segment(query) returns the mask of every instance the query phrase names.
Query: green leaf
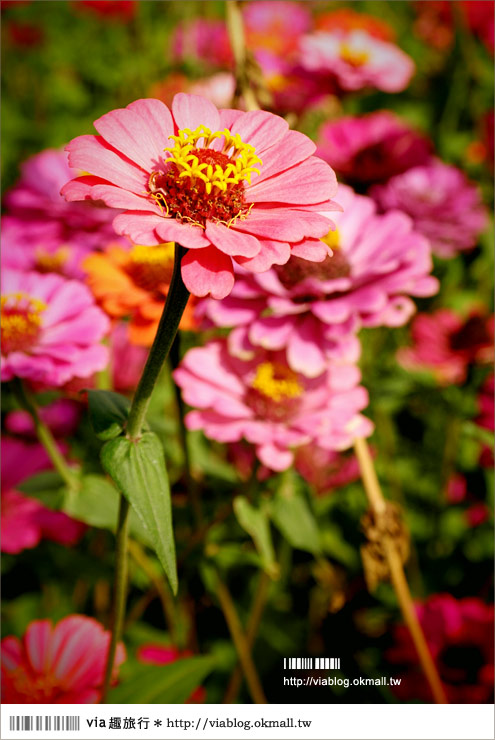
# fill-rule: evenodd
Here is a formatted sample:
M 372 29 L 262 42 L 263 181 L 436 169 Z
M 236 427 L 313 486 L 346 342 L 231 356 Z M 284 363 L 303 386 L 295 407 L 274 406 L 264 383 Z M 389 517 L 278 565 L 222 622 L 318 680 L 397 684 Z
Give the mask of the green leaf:
M 262 508 L 258 509 L 252 506 L 245 497 L 239 496 L 234 499 L 233 506 L 234 512 L 241 527 L 247 531 L 251 536 L 258 552 L 264 569 L 270 577 L 275 578 L 279 577 L 279 567 L 275 560 L 275 556 L 272 541 L 269 522 L 266 509 Z
M 139 441 L 132 441 L 122 437 L 107 442 L 102 449 L 101 458 L 103 466 L 116 483 L 135 511 L 142 524 L 149 534 L 152 545 L 160 560 L 175 594 L 178 586 L 176 568 L 175 549 L 172 524 L 170 489 L 164 459 L 163 449 L 157 436 L 151 432 L 144 432 Z
M 124 396 L 113 391 L 99 390 L 88 390 L 89 412 L 90 418 L 96 436 L 105 441 L 112 439 L 120 435 L 123 429 L 128 416 L 130 404 L 129 400 Z
M 314 517 L 305 498 L 301 492 L 285 488 L 278 491 L 270 505 L 271 518 L 276 526 L 293 547 L 315 554 L 321 554 L 320 534 Z
M 80 490 L 67 490 L 63 505 L 63 511 L 70 516 L 91 526 L 109 530 L 115 532 L 118 517 L 119 499 L 119 493 L 112 483 L 104 476 L 90 473 L 82 478 Z M 151 546 L 150 535 L 141 523 L 133 509 L 131 507 L 129 523 L 130 534 L 144 544 Z
M 130 704 L 184 704 L 195 689 L 199 687 L 204 678 L 213 670 L 215 663 L 213 657 L 205 656 L 178 660 L 173 663 L 161 666 L 140 665 L 127 680 L 123 681 L 119 686 L 109 692 L 108 699 L 109 703 Z
M 64 495 L 65 482 L 57 471 L 44 471 L 29 478 L 17 486 L 18 490 L 33 498 L 37 499 L 47 507 L 54 510 L 58 510 L 62 507 Z

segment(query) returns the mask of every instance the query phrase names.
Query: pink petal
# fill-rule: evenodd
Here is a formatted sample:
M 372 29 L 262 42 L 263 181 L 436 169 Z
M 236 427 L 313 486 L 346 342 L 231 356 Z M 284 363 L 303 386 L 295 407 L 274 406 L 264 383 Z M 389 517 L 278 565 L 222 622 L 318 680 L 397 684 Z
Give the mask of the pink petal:
M 93 175 L 101 178 L 127 190 L 140 194 L 147 189 L 148 179 L 148 174 L 137 166 L 121 157 L 118 153 L 112 150 L 101 136 L 85 135 L 76 138 L 67 145 L 65 150 L 69 152 L 69 163 L 71 167 L 88 172 Z
M 272 316 L 259 317 L 252 325 L 249 331 L 249 338 L 252 343 L 270 350 L 277 350 L 285 347 L 291 335 L 296 329 L 295 321 L 290 317 L 282 316 L 278 317 Z
M 154 245 L 161 243 L 163 240 L 158 235 L 155 228 L 162 223 L 164 217 L 144 211 L 130 211 L 125 213 L 117 215 L 113 221 L 113 226 L 117 234 L 125 235 L 131 239 L 135 244 Z
M 171 142 L 170 135 L 174 133 L 174 125 L 171 113 L 167 106 L 161 101 L 156 99 L 149 98 L 137 100 L 128 105 L 127 108 L 137 113 L 148 125 L 148 136 L 152 142 L 157 153 L 163 156 L 163 151 Z
M 244 112 L 236 109 L 219 109 L 220 121 L 220 129 L 222 130 L 226 128 L 230 129 L 234 122 L 244 115 Z
M 318 324 L 311 317 L 301 320 L 289 338 L 287 350 L 287 359 L 291 368 L 296 371 L 300 372 L 304 375 L 312 378 L 316 377 L 324 372 L 327 366 L 326 359 L 320 347 L 320 337 Z
M 294 458 L 293 453 L 287 450 L 283 450 L 274 444 L 264 444 L 257 447 L 257 455 L 260 461 L 270 469 L 278 472 L 285 470 L 292 465 Z
M 281 173 L 247 188 L 246 199 L 251 202 L 276 202 L 300 205 L 319 203 L 333 197 L 337 190 L 337 180 L 334 172 L 327 163 L 313 156 L 305 161 Z
M 291 250 L 288 243 L 275 241 L 263 238 L 258 238 L 261 245 L 261 249 L 258 255 L 252 258 L 239 257 L 234 260 L 239 264 L 242 265 L 245 269 L 255 273 L 268 271 L 274 264 L 282 265 L 287 263 L 291 254 Z
M 323 241 L 316 239 L 306 239 L 298 243 L 291 245 L 291 255 L 315 262 L 322 262 L 328 256 L 332 254 L 331 250 Z
M 52 626 L 49 620 L 39 620 L 30 624 L 24 636 L 24 642 L 28 660 L 35 671 L 40 673 L 47 672 L 50 666 L 50 650 L 52 639 Z
M 208 128 L 212 131 L 218 131 L 220 128 L 220 117 L 217 108 L 208 100 L 200 96 L 190 94 L 180 93 L 174 96 L 172 107 L 172 113 L 179 130 L 187 128 L 193 130 L 202 125 Z
M 332 225 L 330 220 L 317 214 L 286 208 L 278 208 L 268 209 L 254 208 L 245 220 L 239 220 L 233 225 L 233 229 L 280 241 L 298 242 L 307 237 L 325 237 Z
M 160 149 L 156 148 L 150 136 L 150 127 L 138 113 L 129 109 L 115 109 L 104 115 L 95 121 L 94 125 L 97 130 L 110 145 L 148 172 L 160 168 L 163 164 L 163 150 L 169 142 L 163 141 Z M 170 135 L 174 131 L 170 126 Z
M 162 212 L 156 202 L 145 194 L 139 195 L 109 184 L 103 184 L 97 183 L 90 189 L 90 197 L 94 200 L 101 200 L 108 206 L 112 208 L 139 211 L 147 211 L 152 212 L 158 215 L 162 215 Z
M 173 218 L 162 218 L 156 227 L 156 231 L 161 238 L 161 241 L 165 242 L 174 241 L 189 249 L 201 249 L 210 245 L 210 241 L 206 238 L 204 230 L 200 227 L 187 223 L 181 223 Z
M 260 242 L 254 237 L 248 234 L 244 234 L 241 232 L 236 232 L 222 224 L 208 221 L 206 225 L 206 235 L 213 245 L 226 254 L 231 256 L 254 257 L 260 252 L 261 246 Z
M 284 137 L 268 149 L 263 154 L 263 163 L 260 169 L 260 175 L 254 174 L 252 178 L 252 184 L 253 186 L 270 177 L 290 168 L 314 154 L 316 146 L 307 136 L 297 131 L 289 130 Z
M 272 146 L 288 131 L 289 127 L 286 121 L 282 118 L 273 114 L 258 110 L 259 111 L 249 111 L 235 121 L 231 128 L 233 134 L 238 133 L 244 143 L 248 143 L 255 147 L 256 155 Z
M 220 251 L 215 247 L 211 246 L 203 249 L 190 251 L 182 258 L 182 275 L 185 285 L 192 294 L 198 297 L 203 297 L 210 293 L 213 298 L 220 299 L 226 297 L 231 291 L 234 284 L 234 275 L 231 257 Z

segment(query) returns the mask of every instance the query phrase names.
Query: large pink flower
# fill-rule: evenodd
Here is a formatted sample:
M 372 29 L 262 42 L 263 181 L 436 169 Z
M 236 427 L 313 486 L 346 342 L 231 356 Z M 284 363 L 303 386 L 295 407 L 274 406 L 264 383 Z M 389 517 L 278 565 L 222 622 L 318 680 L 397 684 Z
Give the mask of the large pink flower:
M 86 378 L 105 367 L 108 359 L 108 350 L 99 343 L 109 328 L 109 319 L 94 303 L 93 296 L 86 286 L 75 280 L 67 280 L 56 274 L 43 275 L 33 272 L 26 273 L 5 268 L 1 276 L 2 367 L 1 378 L 5 381 L 17 376 L 48 386 L 60 386 L 75 377 Z
M 12 636 L 2 639 L 2 686 L 3 702 L 9 704 L 50 704 L 97 703 L 100 699 L 110 635 L 97 620 L 81 615 L 71 615 L 61 620 L 54 628 L 50 620 L 38 620 L 30 624 L 22 640 Z M 125 659 L 125 649 L 120 643 L 117 647 L 114 674 L 116 680 L 119 667 Z
M 493 358 L 493 338 L 494 332 L 493 317 L 487 318 L 474 311 L 466 320 L 449 309 L 440 309 L 431 314 L 419 314 L 414 320 L 410 329 L 414 345 L 400 349 L 397 356 L 399 361 L 406 369 L 416 371 L 431 371 L 440 384 L 445 385 L 456 383 L 462 384 L 466 380 L 468 368 L 471 363 L 491 363 Z
M 385 110 L 359 116 L 347 116 L 333 122 L 324 123 L 319 132 L 317 153 L 331 165 L 348 183 L 365 186 L 384 181 L 414 166 L 425 164 L 431 159 L 431 143 L 419 134 L 392 112 Z
M 171 111 L 160 101 L 153 99 L 139 100 L 122 109 L 111 111 L 94 123 L 101 136 L 80 136 L 68 145 L 70 165 L 92 173 L 69 182 L 62 190 L 68 200 L 101 199 L 110 207 L 127 210 L 114 219 L 114 227 L 118 233 L 127 235 L 138 245 L 176 241 L 188 249 L 182 261 L 182 276 L 187 287 L 194 295 L 224 298 L 234 285 L 233 259 L 250 271 L 265 271 L 274 264 L 285 264 L 292 253 L 310 260 L 321 260 L 324 254 L 318 241 L 331 227 L 331 220 L 317 212 L 339 209 L 332 200 L 337 188 L 334 172 L 325 162 L 313 156 L 315 145 L 303 134 L 290 130 L 284 119 L 263 111 L 218 110 L 211 102 L 200 97 L 181 93 L 175 96 Z
M 356 360 L 359 354 L 359 346 L 353 333 L 362 326 L 398 326 L 404 324 L 415 310 L 415 305 L 409 296 L 426 296 L 435 293 L 439 284 L 429 273 L 432 267 L 428 243 L 422 236 L 413 231 L 410 219 L 400 212 L 377 216 L 374 202 L 369 197 L 356 195 L 348 186 L 339 186 L 338 198 L 344 207 L 344 212 L 336 215 L 337 230 L 328 236 L 335 253 L 317 265 L 293 256 L 286 265 L 278 266 L 263 274 L 239 276 L 232 294 L 222 302 L 207 301 L 203 309 L 214 323 L 221 326 L 236 326 L 229 339 L 232 352 L 244 345 L 246 332 L 250 343 L 274 350 L 286 347 L 288 362 L 292 369 L 313 378 L 323 371 L 330 359 Z
M 225 340 L 209 342 L 206 346 L 189 350 L 173 376 L 182 389 L 184 401 L 197 409 L 186 416 L 186 423 L 189 429 L 202 429 L 207 436 L 221 442 L 236 442 L 243 438 L 256 446 L 257 456 L 262 463 L 273 470 L 278 471 L 288 468 L 294 461 L 293 449 L 313 441 L 326 449 L 343 449 L 351 445 L 354 437 L 370 435 L 372 426 L 368 419 L 357 413 L 367 405 L 368 398 L 365 389 L 358 386 L 360 375 L 356 366 L 348 364 L 334 364 L 317 378 L 308 379 L 288 368 L 284 352 L 269 352 L 259 349 L 250 360 L 244 361 L 229 354 Z
M 379 40 L 363 30 L 337 30 L 333 31 L 319 31 L 303 37 L 300 43 L 301 63 L 305 68 L 314 72 L 327 73 L 333 77 L 340 88 L 345 91 L 358 90 L 367 87 L 374 87 L 387 92 L 399 92 L 407 87 L 415 69 L 414 61 L 395 45 Z
M 438 161 L 434 161 L 429 165 L 414 167 L 395 177 L 385 184 L 373 188 L 371 194 L 377 201 L 382 210 L 393 209 L 403 210 L 413 219 L 416 229 L 430 240 L 432 251 L 439 256 L 445 258 L 454 257 L 459 251 L 472 249 L 476 244 L 477 238 L 487 223 L 487 217 L 478 188 L 467 180 L 464 174 L 456 168 Z
M 2 264 L 20 269 L 38 269 L 42 271 L 57 271 L 70 276 L 78 275 L 78 266 L 83 256 L 90 250 L 101 247 L 105 243 L 118 239 L 111 225 L 112 217 L 107 209 L 98 208 L 90 203 L 68 203 L 60 194 L 60 189 L 70 178 L 80 174 L 68 166 L 66 155 L 61 151 L 48 149 L 30 158 L 22 165 L 20 182 L 5 195 L 6 214 L 2 219 Z
M 16 490 L 17 485 L 36 473 L 50 469 L 52 465 L 45 451 L 39 444 L 27 443 L 18 439 L 1 437 L 1 481 L 2 485 L 1 500 L 1 551 L 9 553 L 18 553 L 25 549 L 37 546 L 42 539 L 48 539 L 67 546 L 75 544 L 81 537 L 86 529 L 85 525 L 72 519 L 62 512 L 52 511 L 36 500 L 28 497 Z

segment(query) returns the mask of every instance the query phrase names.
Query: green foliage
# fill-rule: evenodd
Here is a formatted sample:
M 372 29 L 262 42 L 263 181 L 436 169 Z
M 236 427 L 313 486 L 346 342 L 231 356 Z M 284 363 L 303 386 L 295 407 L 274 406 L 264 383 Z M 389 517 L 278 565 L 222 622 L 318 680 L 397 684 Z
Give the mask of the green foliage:
M 186 658 L 167 665 L 159 666 L 142 665 L 135 668 L 131 676 L 117 687 L 109 692 L 109 702 L 120 704 L 166 704 L 185 703 L 192 693 L 215 667 L 215 661 L 210 657 L 204 657 Z
M 160 560 L 174 593 L 178 588 L 169 483 L 161 443 L 153 432 L 144 432 L 138 441 L 132 441 L 122 437 L 107 442 L 102 449 L 101 456 L 103 467 L 116 483 L 135 511 L 141 523 L 147 531 L 151 542 Z
M 130 405 L 129 399 L 116 392 L 105 390 L 88 390 L 88 402 L 90 419 L 95 433 L 98 438 L 105 441 L 115 438 L 121 434 L 126 423 L 129 411 Z
M 251 535 L 261 558 L 262 566 L 272 578 L 277 578 L 279 574 L 279 569 L 278 565 L 275 561 L 275 555 L 271 535 L 267 507 L 266 505 L 259 508 L 252 506 L 245 497 L 237 496 L 233 503 L 234 511 L 238 520 L 240 525 Z

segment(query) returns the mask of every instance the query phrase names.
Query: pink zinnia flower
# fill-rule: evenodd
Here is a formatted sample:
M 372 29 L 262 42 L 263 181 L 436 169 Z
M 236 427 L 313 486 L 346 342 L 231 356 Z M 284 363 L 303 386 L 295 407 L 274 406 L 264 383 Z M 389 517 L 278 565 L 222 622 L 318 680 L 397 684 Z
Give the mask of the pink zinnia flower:
M 250 271 L 265 271 L 274 264 L 284 264 L 293 253 L 310 260 L 323 259 L 318 239 L 331 229 L 331 220 L 317 212 L 338 209 L 332 200 L 337 188 L 334 172 L 328 165 L 312 155 L 316 147 L 304 134 L 289 130 L 285 119 L 263 111 L 217 110 L 211 102 L 197 96 L 178 93 L 174 99 L 171 112 L 162 102 L 154 99 L 139 100 L 122 109 L 112 111 L 94 122 L 101 136 L 80 136 L 68 146 L 70 164 L 93 174 L 70 181 L 62 191 L 69 200 L 101 199 L 110 207 L 128 209 L 113 221 L 116 232 L 127 235 L 137 244 L 154 244 L 175 241 L 188 249 L 182 261 L 182 275 L 186 286 L 195 295 L 222 298 L 229 294 L 234 284 L 233 259 Z
M 410 219 L 400 212 L 377 216 L 374 202 L 369 197 L 356 195 L 348 186 L 339 186 L 338 197 L 345 210 L 336 216 L 337 231 L 329 233 L 328 240 L 335 252 L 317 265 L 293 256 L 286 265 L 275 267 L 264 274 L 239 276 L 231 296 L 220 302 L 207 301 L 203 309 L 214 323 L 221 326 L 237 326 L 228 339 L 233 352 L 244 344 L 246 333 L 250 343 L 274 350 L 286 347 L 288 363 L 293 370 L 313 378 L 323 372 L 330 358 L 356 361 L 359 355 L 359 345 L 353 333 L 362 326 L 400 326 L 408 320 L 416 308 L 409 296 L 425 296 L 433 294 L 438 288 L 437 280 L 429 275 L 432 266 L 428 243 L 423 237 L 413 231 Z
M 468 181 L 464 174 L 455 167 L 434 160 L 431 164 L 412 168 L 390 180 L 384 185 L 374 187 L 370 193 L 378 203 L 382 210 L 399 209 L 405 212 L 413 219 L 416 229 L 430 240 L 432 251 L 439 256 L 445 258 L 452 258 L 460 251 L 472 249 L 476 244 L 478 236 L 487 223 L 486 211 L 483 206 L 480 193 L 477 187 Z
M 153 665 L 167 665 L 173 663 L 182 658 L 193 657 L 193 652 L 186 650 L 181 651 L 173 645 L 165 646 L 151 643 L 140 646 L 137 652 L 137 658 L 140 662 Z M 200 686 L 193 691 L 186 703 L 202 703 L 206 701 L 206 692 L 204 688 Z
M 425 164 L 431 159 L 431 143 L 390 111 L 385 110 L 359 116 L 346 116 L 336 121 L 324 124 L 319 131 L 317 153 L 331 165 L 339 175 L 343 177 L 351 184 L 368 185 L 386 180 L 414 166 Z
M 22 269 L 38 269 L 42 271 L 58 271 L 71 276 L 77 275 L 78 264 L 83 254 L 117 238 L 111 224 L 112 216 L 107 209 L 95 207 L 92 203 L 68 203 L 60 194 L 60 190 L 67 180 L 81 173 L 68 167 L 66 154 L 61 151 L 48 149 L 28 159 L 21 167 L 21 178 L 17 185 L 6 194 L 4 199 L 7 213 L 2 219 L 2 264 Z
M 435 594 L 427 599 L 425 603 L 416 605 L 417 613 L 429 647 L 436 664 L 450 703 L 478 703 L 493 702 L 494 673 L 493 660 L 494 608 L 475 597 L 456 599 L 448 594 Z M 394 689 L 394 693 L 402 700 L 417 700 L 431 702 L 432 698 L 427 684 L 423 679 L 414 646 L 407 628 L 401 624 L 394 630 L 395 645 L 386 652 L 387 659 L 398 666 L 403 666 L 404 672 L 399 674 L 402 680 Z
M 49 386 L 60 386 L 75 377 L 86 378 L 95 372 L 103 369 L 108 361 L 108 349 L 99 343 L 109 328 L 109 319 L 94 303 L 93 296 L 86 286 L 77 281 L 67 280 L 56 274 L 41 275 L 34 272 L 26 273 L 5 268 L 1 274 L 2 381 L 10 380 L 16 376 Z
M 42 539 L 48 539 L 66 546 L 72 545 L 79 541 L 86 529 L 85 525 L 72 519 L 62 512 L 52 511 L 36 500 L 25 495 L 16 490 L 17 485 L 36 473 L 51 469 L 52 465 L 44 449 L 38 444 L 27 443 L 21 440 L 5 437 L 1 438 L 1 481 L 2 485 L 1 500 L 1 551 L 16 554 L 25 549 L 36 547 Z
M 243 438 L 255 445 L 258 458 L 265 465 L 275 471 L 285 470 L 294 462 L 293 449 L 304 444 L 315 442 L 326 449 L 344 449 L 352 444 L 354 437 L 370 435 L 372 426 L 370 421 L 358 413 L 367 405 L 368 399 L 365 389 L 359 386 L 360 373 L 354 365 L 333 365 L 317 378 L 308 379 L 288 368 L 284 352 L 269 352 L 259 349 L 250 360 L 244 361 L 229 354 L 225 340 L 209 342 L 206 346 L 189 350 L 173 376 L 182 390 L 185 402 L 198 409 L 185 416 L 188 429 L 202 429 L 207 436 L 221 442 L 235 442 Z
M 399 92 L 406 88 L 415 70 L 414 61 L 395 45 L 379 40 L 363 30 L 337 30 L 332 32 L 320 31 L 303 37 L 300 43 L 301 63 L 306 69 L 317 72 L 330 74 L 343 91 L 358 90 L 367 87 L 373 87 L 390 93 Z
M 54 628 L 50 620 L 37 620 L 30 624 L 22 640 L 12 636 L 2 639 L 2 682 L 3 702 L 9 704 L 47 704 L 98 703 L 100 699 L 110 635 L 97 620 L 81 615 L 71 615 L 61 620 Z M 125 661 L 124 645 L 118 644 L 113 677 L 116 681 L 119 666 Z
M 226 25 L 223 20 L 202 18 L 197 18 L 190 22 L 178 25 L 173 32 L 170 45 L 171 51 L 171 57 L 175 62 L 187 60 L 192 58 L 204 64 L 221 67 L 232 67 L 233 57 Z
M 449 309 L 441 309 L 431 314 L 419 314 L 412 323 L 411 332 L 414 346 L 400 349 L 397 358 L 406 369 L 415 371 L 428 370 L 432 372 L 441 385 L 462 384 L 466 378 L 469 365 L 473 363 L 486 363 L 491 361 L 493 354 L 493 317 L 487 318 L 475 313 L 464 319 Z
M 271 0 L 256 0 L 242 6 L 248 49 L 267 49 L 281 56 L 285 56 L 296 50 L 300 36 L 310 30 L 312 23 L 311 12 L 301 3 L 282 0 L 275 2 Z

